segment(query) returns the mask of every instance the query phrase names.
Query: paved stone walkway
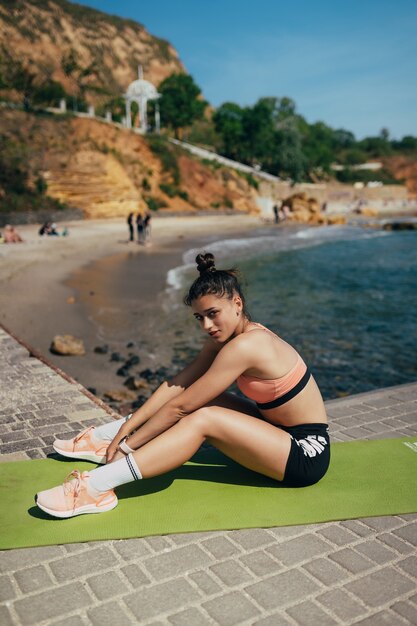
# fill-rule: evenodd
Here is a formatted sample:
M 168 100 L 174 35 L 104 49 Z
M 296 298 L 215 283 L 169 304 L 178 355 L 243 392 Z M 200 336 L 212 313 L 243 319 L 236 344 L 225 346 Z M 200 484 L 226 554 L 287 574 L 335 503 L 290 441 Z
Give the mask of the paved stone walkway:
M 417 515 L 401 515 L 304 526 L 187 534 L 4 551 L 0 553 L 0 625 L 31 626 L 122 626 L 134 624 L 188 626 L 255 626 L 358 624 L 369 626 L 417 624 Z M 108 407 L 96 404 L 84 389 L 32 355 L 13 338 L 0 329 L 0 451 L 2 461 L 38 458 L 48 455 L 53 436 L 73 434 L 85 425 L 103 423 L 109 419 Z M 417 435 L 417 383 L 327 402 L 333 441 Z

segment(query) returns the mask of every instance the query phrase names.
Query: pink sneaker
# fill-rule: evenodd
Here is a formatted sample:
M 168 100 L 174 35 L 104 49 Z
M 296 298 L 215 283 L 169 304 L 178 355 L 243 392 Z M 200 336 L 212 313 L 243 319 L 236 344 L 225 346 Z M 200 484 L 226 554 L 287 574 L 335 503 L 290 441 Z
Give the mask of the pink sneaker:
M 101 440 L 97 441 L 93 436 L 94 427 L 89 427 L 74 438 L 69 440 L 62 440 L 56 439 L 52 444 L 55 451 L 62 455 L 70 458 L 74 458 L 91 461 L 100 464 L 105 464 L 107 448 L 111 442 L 107 440 Z
M 114 491 L 110 490 L 100 493 L 96 496 L 91 494 L 88 483 L 90 475 L 87 471 L 82 473 L 78 470 L 74 470 L 67 477 L 62 485 L 40 492 L 36 495 L 35 500 L 38 507 L 50 515 L 59 518 L 67 518 L 82 514 L 93 513 L 97 513 L 109 511 L 117 506 L 118 500 Z

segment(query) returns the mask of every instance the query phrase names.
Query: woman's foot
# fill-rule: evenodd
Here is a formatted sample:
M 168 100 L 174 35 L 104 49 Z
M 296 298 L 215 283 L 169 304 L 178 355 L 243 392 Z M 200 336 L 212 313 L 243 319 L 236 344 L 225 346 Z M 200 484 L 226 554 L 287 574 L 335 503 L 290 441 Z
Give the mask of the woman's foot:
M 99 438 L 95 433 L 95 427 L 89 427 L 83 431 L 73 439 L 65 440 L 56 439 L 52 444 L 55 451 L 62 455 L 70 458 L 74 458 L 91 461 L 100 464 L 106 464 L 106 453 L 111 441 Z
M 98 492 L 90 487 L 89 482 L 90 476 L 88 472 L 81 472 L 74 470 L 67 478 L 63 484 L 57 487 L 40 492 L 36 495 L 35 500 L 38 507 L 50 515 L 59 518 L 67 518 L 82 514 L 93 513 L 97 513 L 109 511 L 117 506 L 118 502 L 117 496 L 113 490 L 109 490 L 104 492 Z

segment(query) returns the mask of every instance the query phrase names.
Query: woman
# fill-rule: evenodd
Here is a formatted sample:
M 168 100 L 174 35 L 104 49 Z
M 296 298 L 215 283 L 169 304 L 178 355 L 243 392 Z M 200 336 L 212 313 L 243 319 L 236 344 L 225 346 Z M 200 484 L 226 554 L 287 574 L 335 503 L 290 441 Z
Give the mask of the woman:
M 67 457 L 85 459 L 106 464 L 89 472 L 74 470 L 63 485 L 37 494 L 37 506 L 55 517 L 65 518 L 84 513 L 96 513 L 110 510 L 118 504 L 114 488 L 137 479 L 154 477 L 179 467 L 192 457 L 205 440 L 245 467 L 290 486 L 306 486 L 316 483 L 326 472 L 331 458 L 326 414 L 320 391 L 305 364 L 294 348 L 262 325 L 251 321 L 246 309 L 243 293 L 233 270 L 215 270 L 213 254 L 199 254 L 196 259 L 200 276 L 194 281 L 185 300 L 207 337 L 204 347 L 192 363 L 172 379 L 163 383 L 133 415 L 100 427 L 87 429 L 71 440 L 55 440 L 54 449 Z M 241 398 L 225 391 L 235 380 L 246 398 Z

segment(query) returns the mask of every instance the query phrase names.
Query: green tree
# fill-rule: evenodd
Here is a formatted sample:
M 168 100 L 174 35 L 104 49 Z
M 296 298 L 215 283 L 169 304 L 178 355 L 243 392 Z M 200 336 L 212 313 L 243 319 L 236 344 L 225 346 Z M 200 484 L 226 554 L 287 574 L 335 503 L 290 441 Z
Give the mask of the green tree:
M 302 137 L 295 118 L 288 117 L 287 119 L 281 122 L 278 129 L 275 134 L 275 148 L 273 169 L 275 174 L 292 178 L 294 182 L 299 182 L 302 178 L 306 168 L 306 159 L 303 152 L 302 145 Z
M 252 108 L 248 108 L 244 110 L 243 125 L 244 135 L 246 139 L 245 146 L 244 160 L 249 163 L 255 162 L 268 169 L 272 165 L 274 149 L 274 127 L 273 112 L 270 102 L 265 98 L 259 100 Z
M 245 111 L 238 104 L 226 102 L 217 109 L 213 116 L 213 122 L 217 133 L 221 136 L 222 142 L 222 153 L 229 158 L 239 160 L 243 158 L 245 138 L 244 129 L 244 117 Z
M 179 130 L 191 125 L 193 121 L 202 118 L 207 104 L 201 97 L 201 90 L 195 83 L 191 76 L 183 73 L 174 73 L 168 77 L 159 85 L 158 90 L 162 95 L 160 100 L 161 122 L 163 126 L 173 128 L 176 137 L 178 138 L 180 133 Z
M 64 89 L 61 84 L 51 79 L 47 79 L 40 85 L 33 88 L 32 95 L 33 102 L 36 104 L 41 104 L 45 105 L 56 106 L 62 98 L 66 98 L 66 93 Z

